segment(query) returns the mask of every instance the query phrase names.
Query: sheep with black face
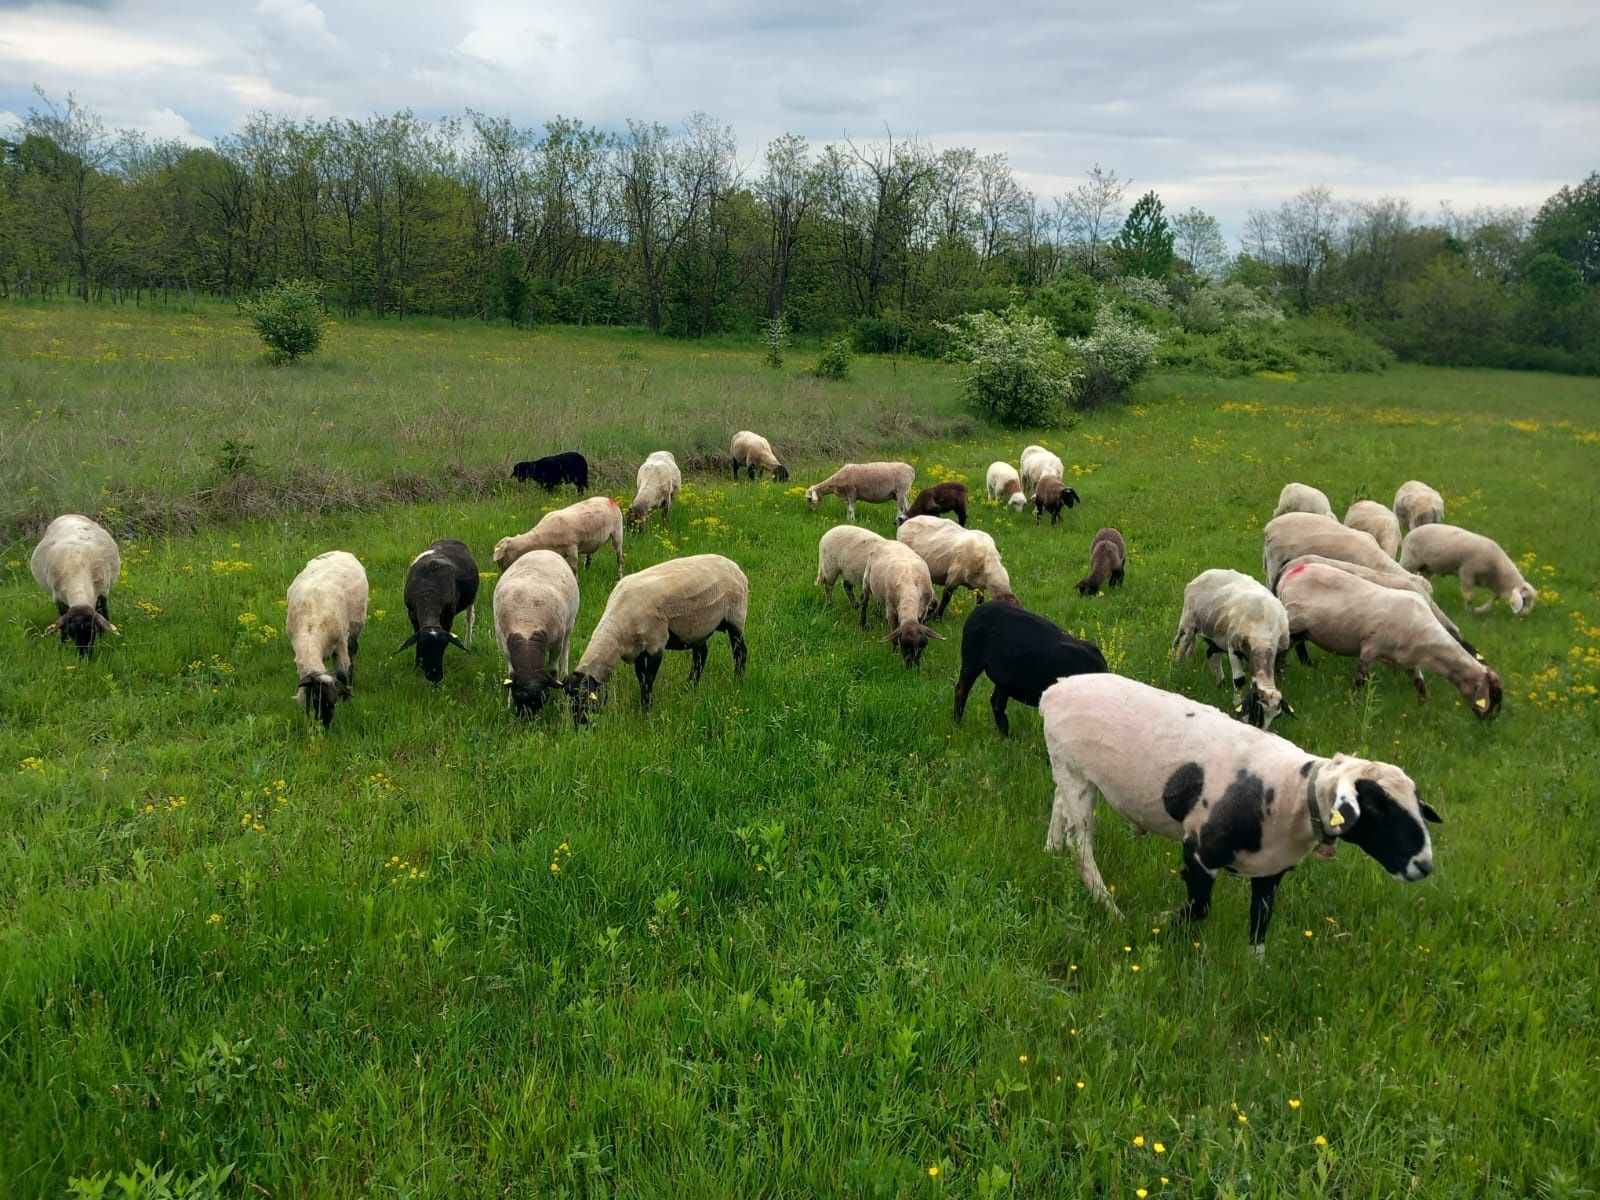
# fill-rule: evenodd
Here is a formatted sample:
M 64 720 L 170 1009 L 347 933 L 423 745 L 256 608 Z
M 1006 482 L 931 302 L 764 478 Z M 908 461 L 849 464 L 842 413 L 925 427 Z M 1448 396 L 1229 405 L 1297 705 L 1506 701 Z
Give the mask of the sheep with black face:
M 445 651 L 451 646 L 468 652 L 475 624 L 475 600 L 479 585 L 479 570 L 467 544 L 455 539 L 439 539 L 412 561 L 405 577 L 403 599 L 414 631 L 394 653 L 398 654 L 414 645 L 416 666 L 431 683 L 443 679 Z M 467 636 L 465 644 L 452 630 L 454 617 L 465 612 Z
M 326 728 L 330 727 L 336 703 L 352 696 L 353 668 L 366 615 L 369 590 L 366 572 L 354 555 L 344 551 L 329 551 L 312 558 L 291 583 L 287 592 L 286 632 L 292 649 L 299 679 L 295 701 Z M 335 660 L 335 669 L 329 673 L 325 664 L 329 656 Z
M 562 557 L 551 550 L 536 549 L 518 558 L 497 580 L 492 601 L 497 639 L 506 660 L 508 703 L 517 716 L 536 717 L 568 673 L 571 639 L 580 599 L 578 580 Z M 551 662 L 559 663 L 559 672 L 551 670 Z
M 31 572 L 38 583 L 52 595 L 59 618 L 42 631 L 41 637 L 58 632 L 63 643 L 72 641 L 81 657 L 91 655 L 100 632 L 121 633 L 109 620 L 108 595 L 120 572 L 120 552 L 114 539 L 102 526 L 88 517 L 77 514 L 65 514 L 52 521 L 30 559 Z
M 1094 860 L 1092 837 L 1095 798 L 1102 797 L 1140 829 L 1182 842 L 1188 901 L 1177 922 L 1198 921 L 1208 915 L 1215 878 L 1223 869 L 1251 878 L 1250 941 L 1257 955 L 1263 952 L 1275 891 L 1284 874 L 1316 850 L 1325 857 L 1340 840 L 1356 844 L 1399 881 L 1415 882 L 1432 873 L 1434 853 L 1426 824 L 1442 820 L 1399 766 L 1338 754 L 1326 758 L 1306 753 L 1285 739 L 1243 723 L 1197 701 L 1113 674 L 1090 674 L 1060 680 L 1045 692 L 1039 704 L 1056 788 L 1045 849 L 1056 852 L 1073 843 L 1081 881 L 1114 914 L 1120 916 Z

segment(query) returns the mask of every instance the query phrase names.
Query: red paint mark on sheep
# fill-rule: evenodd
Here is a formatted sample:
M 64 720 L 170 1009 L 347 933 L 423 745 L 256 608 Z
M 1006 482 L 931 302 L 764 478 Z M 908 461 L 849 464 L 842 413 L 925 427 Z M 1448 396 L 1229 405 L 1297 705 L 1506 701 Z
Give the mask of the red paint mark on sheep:
M 1305 570 L 1308 564 L 1301 564 L 1289 570 L 1283 578 L 1290 579 L 1294 577 Z

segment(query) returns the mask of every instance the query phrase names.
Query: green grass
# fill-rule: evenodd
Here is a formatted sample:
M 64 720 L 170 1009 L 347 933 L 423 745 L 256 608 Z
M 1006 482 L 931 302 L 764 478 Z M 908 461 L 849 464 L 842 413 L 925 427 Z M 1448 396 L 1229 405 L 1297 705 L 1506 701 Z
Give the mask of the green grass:
M 1356 752 L 1401 763 L 1442 813 L 1433 878 L 1402 887 L 1352 848 L 1285 881 L 1264 967 L 1245 947 L 1246 887 L 1224 879 L 1211 920 L 1192 933 L 1153 932 L 1182 896 L 1176 848 L 1101 811 L 1096 852 L 1129 920 L 1115 922 L 1088 899 L 1069 860 L 1042 852 L 1051 785 L 1035 712 L 1013 705 L 1013 738 L 995 735 L 981 682 L 963 727 L 949 721 L 960 615 L 914 674 L 813 587 L 816 539 L 843 515 L 835 499 L 814 515 L 789 488 L 698 473 L 667 527 L 627 540 L 630 568 L 712 549 L 736 558 L 751 577 L 750 672 L 736 682 L 721 638 L 697 693 L 671 655 L 646 718 L 625 669 L 592 728 L 575 733 L 560 712 L 520 725 L 506 712 L 484 591 L 474 655 L 453 655 L 438 689 L 389 652 L 408 631 L 399 592 L 407 561 L 435 536 L 463 536 L 480 554 L 538 517 L 542 496 L 505 487 L 402 505 L 373 490 L 334 506 L 216 524 L 199 487 L 237 395 L 269 476 L 289 451 L 375 486 L 454 459 L 486 469 L 542 447 L 553 424 L 602 458 L 703 444 L 745 424 L 796 442 L 794 486 L 867 448 L 907 454 L 924 482 L 952 470 L 981 492 L 984 466 L 1029 441 L 962 423 L 946 367 L 868 362 L 836 387 L 762 369 L 758 349 L 701 351 L 618 334 L 356 325 L 335 330 L 325 359 L 275 372 L 220 322 L 189 361 L 140 361 L 172 318 L 4 309 L 0 383 L 8 402 L 53 413 L 120 405 L 109 429 L 64 416 L 9 417 L 0 459 L 39 489 L 10 519 L 141 499 L 145 515 L 191 506 L 196 532 L 166 538 L 121 525 L 125 570 L 110 603 L 125 636 L 86 664 L 31 636 L 54 612 L 27 574 L 28 538 L 0 557 L 0 831 L 0 1174 L 6 1195 L 65 1195 L 68 1179 L 158 1163 L 185 1179 L 232 1163 L 225 1196 L 1098 1195 L 1110 1196 L 1580 1196 L 1596 1186 L 1600 1151 L 1596 791 L 1600 622 L 1599 384 L 1540 376 L 1405 369 L 1363 379 L 1157 380 L 1131 406 L 1052 437 L 1085 501 L 1055 529 L 979 505 L 973 523 L 994 533 L 1023 602 L 1100 643 L 1117 670 L 1212 701 L 1219 698 L 1200 665 L 1166 662 L 1184 582 L 1206 566 L 1257 567 L 1261 525 L 1285 479 L 1317 483 L 1339 504 L 1419 475 L 1444 491 L 1449 518 L 1496 535 L 1546 593 L 1528 619 L 1468 614 L 1447 582 L 1439 598 L 1507 681 L 1504 715 L 1481 725 L 1441 680 L 1422 706 L 1403 677 L 1380 668 L 1365 696 L 1350 693 L 1351 662 L 1329 659 L 1284 677 L 1299 718 L 1280 730 L 1315 753 Z M 374 589 L 353 698 L 324 737 L 295 708 L 281 597 L 306 557 L 338 545 L 364 560 Z M 1125 588 L 1095 600 L 1074 593 L 1094 529 L 1121 527 L 1132 549 Z M 561 409 L 582 373 L 653 381 L 587 416 Z M 581 647 L 615 576 L 604 554 L 582 576 Z M 57 358 L 35 358 L 16 330 L 34 320 L 55 331 Z M 453 432 L 446 451 L 406 434 L 428 419 Z M 888 509 L 864 505 L 863 523 L 889 533 Z

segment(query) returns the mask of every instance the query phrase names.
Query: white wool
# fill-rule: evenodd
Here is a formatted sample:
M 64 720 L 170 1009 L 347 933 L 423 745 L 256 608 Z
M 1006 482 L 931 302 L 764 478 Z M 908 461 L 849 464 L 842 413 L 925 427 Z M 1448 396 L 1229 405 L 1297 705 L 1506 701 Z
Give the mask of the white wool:
M 1327 496 L 1317 488 L 1296 482 L 1292 482 L 1283 486 L 1273 516 L 1277 517 L 1287 513 L 1296 512 L 1320 515 L 1333 518 L 1333 511 Z
M 613 545 L 617 558 L 618 578 L 623 577 L 625 564 L 623 549 L 623 513 L 611 497 L 592 497 L 546 514 L 533 528 L 523 534 L 499 539 L 492 558 L 502 571 L 530 550 L 542 548 L 554 551 L 562 556 L 576 574 L 579 554 L 590 555 L 608 542 Z
M 1428 575 L 1458 575 L 1464 601 L 1470 605 L 1478 586 L 1488 587 L 1492 594 L 1489 600 L 1475 611 L 1488 612 L 1496 598 L 1507 600 L 1515 614 L 1526 615 L 1533 607 L 1537 594 L 1505 551 L 1492 539 L 1460 527 L 1438 523 L 1415 527 L 1405 540 L 1400 563 L 1407 569 Z

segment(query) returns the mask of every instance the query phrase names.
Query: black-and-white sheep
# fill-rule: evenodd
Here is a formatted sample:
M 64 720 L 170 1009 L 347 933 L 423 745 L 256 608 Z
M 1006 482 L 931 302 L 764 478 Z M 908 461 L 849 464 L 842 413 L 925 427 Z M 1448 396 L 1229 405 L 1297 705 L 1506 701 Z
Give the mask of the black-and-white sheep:
M 478 566 L 467 544 L 456 539 L 439 539 L 412 561 L 405 577 L 403 597 L 413 632 L 394 653 L 415 646 L 415 665 L 431 683 L 443 679 L 445 651 L 452 645 L 465 652 L 469 650 L 475 624 L 475 602 L 480 580 Z M 464 612 L 466 616 L 467 637 L 465 643 L 453 631 L 453 620 Z
M 1037 709 L 1043 692 L 1061 677 L 1108 671 L 1107 663 L 1097 645 L 1070 635 L 1045 617 L 1010 603 L 990 601 L 977 605 L 963 626 L 960 673 L 954 691 L 954 720 L 961 722 L 970 690 L 980 675 L 986 674 L 994 685 L 990 703 L 996 726 L 1002 735 L 1010 734 L 1006 706 L 1013 699 Z

